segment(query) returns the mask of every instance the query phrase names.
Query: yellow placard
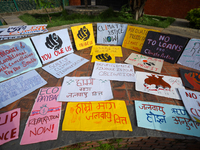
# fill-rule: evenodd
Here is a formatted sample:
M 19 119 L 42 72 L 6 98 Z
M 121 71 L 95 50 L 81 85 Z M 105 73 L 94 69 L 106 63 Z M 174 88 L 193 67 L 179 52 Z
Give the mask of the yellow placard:
M 96 52 L 96 54 L 99 53 L 97 54 L 103 53 L 114 54 L 116 58 L 117 57 L 123 57 L 121 46 L 106 46 L 94 45 L 92 48 L 90 55 L 94 55 Z
M 85 102 L 68 102 L 62 126 L 62 130 L 65 131 L 97 131 L 118 130 L 127 130 L 132 131 L 132 128 L 125 102 L 121 100 L 113 100 L 109 101 L 105 101 Z
M 91 46 L 95 45 L 94 35 L 93 31 L 93 27 L 92 24 L 85 24 L 87 25 L 83 25 L 71 27 L 75 43 L 77 50 L 79 50 L 90 47 Z
M 115 55 L 114 54 L 104 53 L 96 53 L 92 55 L 91 63 L 92 62 L 99 61 L 100 62 L 115 63 Z
M 142 48 L 147 35 L 148 31 L 160 32 L 159 30 L 149 29 L 144 28 L 140 27 L 137 27 L 128 25 L 126 33 L 124 39 L 122 46 L 122 47 L 130 49 L 135 51 L 140 52 Z

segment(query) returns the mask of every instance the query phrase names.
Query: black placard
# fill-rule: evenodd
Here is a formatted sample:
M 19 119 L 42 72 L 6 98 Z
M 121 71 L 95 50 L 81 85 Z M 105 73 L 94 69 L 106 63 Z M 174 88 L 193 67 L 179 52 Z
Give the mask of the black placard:
M 141 52 L 142 54 L 153 57 L 163 59 L 168 62 L 171 63 L 175 63 L 181 54 L 187 44 L 188 38 L 170 34 L 165 34 L 157 32 L 149 31 L 147 35 L 143 46 Z

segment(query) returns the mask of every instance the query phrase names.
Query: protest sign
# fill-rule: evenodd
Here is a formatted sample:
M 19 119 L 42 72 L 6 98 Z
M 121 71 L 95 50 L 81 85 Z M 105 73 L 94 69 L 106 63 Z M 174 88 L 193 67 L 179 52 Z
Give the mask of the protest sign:
M 188 67 L 195 69 L 200 70 L 200 60 L 199 62 L 200 58 L 200 39 L 190 39 L 190 40 L 184 50 L 182 54 L 177 63 L 182 65 Z
M 95 45 L 94 35 L 93 31 L 93 27 L 92 24 L 84 24 L 86 25 L 82 25 L 71 27 L 75 43 L 77 50 L 81 50 L 89 47 Z
M 0 45 L 0 82 L 28 71 L 41 67 L 42 65 L 36 52 L 29 38 L 27 38 L 25 39 L 7 43 Z
M 192 89 L 200 91 L 200 74 L 199 72 L 195 72 L 193 71 L 187 70 L 180 68 L 181 79 L 182 79 L 184 86 L 189 88 Z
M 14 140 L 18 138 L 19 132 L 20 116 L 20 108 L 18 108 L 13 110 L 0 114 L 0 145 L 1 145 L 12 140 Z
M 95 62 L 95 63 L 92 74 L 92 78 L 108 80 L 115 80 L 120 81 L 135 82 L 136 80 L 136 79 L 134 71 L 133 65 L 128 64 L 114 63 L 115 64 L 111 63 L 99 62 Z
M 0 99 L 0 108 L 4 107 L 13 102 L 21 98 L 37 89 L 42 86 L 46 84 L 47 83 L 35 70 L 31 70 L 33 71 L 30 71 L 17 77 L 11 79 L 2 83 L 0 83 L 0 94 L 1 92 Z
M 92 77 L 67 77 L 67 75 L 64 79 L 61 90 L 58 100 L 59 101 L 67 102 L 68 101 L 93 101 L 108 100 L 113 98 L 113 96 L 111 88 L 110 81 L 101 79 L 100 80 L 91 78 Z
M 39 33 L 43 33 L 45 31 L 47 24 L 42 24 L 40 25 L 30 25 L 14 26 L 10 26 L 2 32 L 1 31 L 0 35 L 19 35 L 28 34 Z
M 182 89 L 178 89 L 180 94 L 185 107 L 192 120 L 197 122 L 200 123 L 200 92 L 197 92 L 189 90 Z
M 126 33 L 124 39 L 122 46 L 122 47 L 133 50 L 139 52 L 141 51 L 143 45 L 148 32 L 148 31 L 152 31 L 159 32 L 161 31 L 150 29 L 148 29 L 140 27 L 132 26 L 128 25 Z
M 175 63 L 181 54 L 184 49 L 185 45 L 186 46 L 188 39 L 188 38 L 183 37 L 175 35 L 169 34 L 160 33 L 151 31 L 149 31 L 146 37 L 146 39 L 142 48 L 141 53 L 145 55 L 157 58 L 163 59 L 168 62 L 171 63 Z
M 102 131 L 115 130 L 119 130 L 132 131 L 132 127 L 131 124 L 127 110 L 126 105 L 124 101 L 117 100 L 113 100 L 111 101 L 107 101 L 87 102 L 69 102 L 66 109 L 63 123 L 62 128 L 63 131 Z
M 73 52 L 73 50 L 69 36 L 67 27 L 66 29 L 57 30 L 57 31 L 32 37 L 31 38 L 41 59 L 43 64 L 44 64 L 59 58 L 65 55 Z
M 89 61 L 90 60 L 88 60 L 73 53 L 71 54 L 70 54 L 50 64 L 43 67 L 42 67 L 43 69 L 51 74 L 57 78 L 60 78 L 68 74 L 78 68 L 84 64 Z
M 127 24 L 111 23 L 97 23 L 97 44 L 107 44 L 122 45 L 123 40 L 126 32 L 127 26 Z
M 30 115 L 27 121 L 25 129 L 21 140 L 20 145 L 24 145 L 29 144 L 41 142 L 49 140 L 56 140 L 58 136 L 59 124 L 60 119 L 61 107 L 62 103 L 61 102 L 57 102 L 57 98 L 59 94 L 60 90 L 61 87 L 47 87 L 42 89 L 41 88 L 36 99 Z
M 136 91 L 139 91 L 155 95 L 181 100 L 181 99 L 177 91 L 177 88 L 181 88 L 184 89 L 184 87 L 182 84 L 181 78 L 177 77 L 167 76 L 155 74 L 142 72 L 138 71 L 136 71 Z
M 161 59 L 160 59 L 149 57 L 142 55 L 134 53 L 130 53 L 132 54 L 125 60 L 125 63 L 127 63 L 143 69 L 144 69 L 155 72 L 160 73 L 162 68 L 163 64 L 164 61 Z
M 194 136 L 200 137 L 200 124 L 191 120 L 187 113 L 187 112 L 183 106 L 181 106 L 165 104 L 150 102 L 139 101 L 135 101 L 136 115 L 138 128 L 139 127 L 151 129 L 169 132 Z

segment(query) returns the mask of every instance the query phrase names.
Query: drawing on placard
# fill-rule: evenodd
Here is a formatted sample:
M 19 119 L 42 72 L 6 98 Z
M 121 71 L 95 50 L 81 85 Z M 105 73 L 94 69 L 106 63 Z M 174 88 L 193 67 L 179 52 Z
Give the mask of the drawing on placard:
M 49 109 L 47 106 L 47 104 L 42 104 L 44 105 L 40 106 L 40 114 L 42 115 L 46 115 Z
M 192 55 L 193 56 L 195 52 L 199 53 L 200 49 L 200 43 L 199 42 L 195 42 L 193 48 L 191 49 Z
M 54 34 L 49 34 L 47 38 L 46 36 L 46 40 L 45 44 L 47 48 L 54 49 L 55 51 L 61 48 L 63 43 L 61 39 L 58 35 L 55 34 L 57 33 L 52 33 Z
M 89 31 L 84 25 L 82 29 L 81 27 L 80 30 L 79 30 L 77 35 L 79 39 L 83 40 L 84 41 L 88 40 L 90 36 L 90 32 Z
M 107 53 L 103 54 L 96 55 L 96 57 L 97 59 L 102 61 L 105 62 L 112 60 L 111 55 L 110 55 Z

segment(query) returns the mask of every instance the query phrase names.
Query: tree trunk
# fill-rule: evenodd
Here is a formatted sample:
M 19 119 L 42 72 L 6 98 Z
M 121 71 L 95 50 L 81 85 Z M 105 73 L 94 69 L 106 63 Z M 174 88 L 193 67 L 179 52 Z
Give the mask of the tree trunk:
M 147 0 L 131 0 L 130 3 L 131 8 L 132 12 L 134 15 L 134 19 L 137 20 L 141 17 L 142 17 L 145 4 Z
M 85 6 L 85 8 L 88 8 L 88 4 L 87 0 L 84 0 Z

